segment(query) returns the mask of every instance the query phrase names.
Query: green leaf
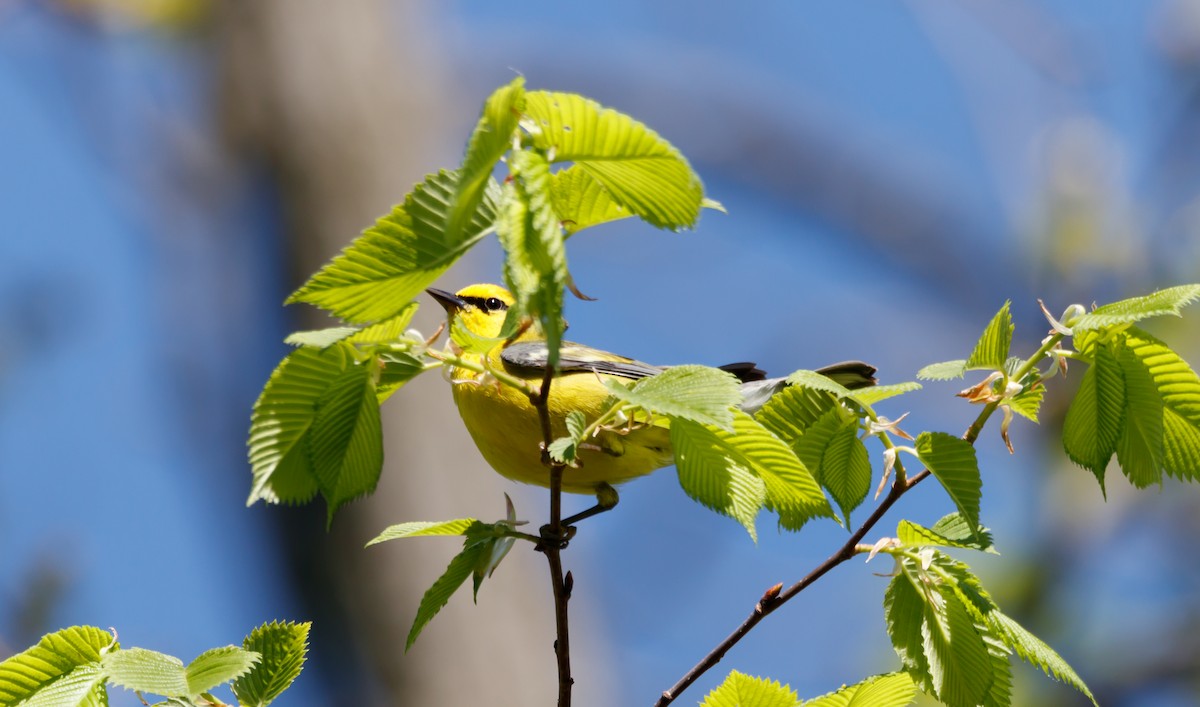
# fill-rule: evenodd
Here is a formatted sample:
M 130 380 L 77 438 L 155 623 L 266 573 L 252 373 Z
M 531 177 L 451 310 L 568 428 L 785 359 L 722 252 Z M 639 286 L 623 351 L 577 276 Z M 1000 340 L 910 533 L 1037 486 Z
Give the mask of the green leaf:
M 987 707 L 1008 707 L 1012 701 L 1012 668 L 1009 664 L 1009 649 L 1001 636 L 990 627 L 990 614 L 998 611 L 995 603 L 967 566 L 941 552 L 929 550 L 914 556 L 909 553 L 898 557 L 898 573 L 890 586 L 884 603 L 893 644 L 911 675 L 925 691 L 950 705 L 983 705 Z
M 979 527 L 979 508 L 982 483 L 974 447 L 960 438 L 942 432 L 923 432 L 917 438 L 915 445 L 920 459 L 947 491 L 967 522 L 973 527 Z
M 779 513 L 781 526 L 796 531 L 810 518 L 833 515 L 828 503 L 815 480 L 788 446 L 747 414 L 737 411 L 734 415 L 732 431 L 698 424 L 685 419 L 672 420 L 671 438 L 681 485 L 690 496 L 704 505 L 739 520 L 755 538 L 754 520 L 759 509 L 765 505 Z
M 243 641 L 243 649 L 260 654 L 261 658 L 253 668 L 234 682 L 233 691 L 242 707 L 264 707 L 278 697 L 300 674 L 307 655 L 307 639 L 312 623 L 272 622 L 256 627 Z
M 733 670 L 722 683 L 706 696 L 700 707 L 799 707 L 799 701 L 795 692 L 789 687 L 772 680 L 750 676 Z
M 797 532 L 809 520 L 819 517 L 835 517 L 817 481 L 788 445 L 746 413 L 736 410 L 732 434 L 721 430 L 715 430 L 727 446 L 730 458 L 737 464 L 743 464 L 765 482 L 766 507 L 778 513 L 780 527 Z
M 357 365 L 344 370 L 333 380 L 318 400 L 307 443 L 312 471 L 328 507 L 327 522 L 331 522 L 334 512 L 346 502 L 373 491 L 381 474 L 383 459 L 382 434 L 378 403 L 373 381 L 366 366 Z
M 1125 414 L 1116 451 L 1118 462 L 1123 472 L 1133 485 L 1140 488 L 1161 482 L 1164 452 L 1163 447 L 1163 402 L 1156 385 L 1147 368 L 1128 346 L 1121 346 L 1117 352 L 1117 358 L 1125 383 Z
M 1163 461 L 1166 472 L 1176 478 L 1196 481 L 1200 472 L 1200 428 L 1195 420 L 1185 417 L 1172 408 L 1168 407 L 1164 409 L 1163 428 L 1164 432 L 1163 453 Z
M 971 547 L 981 550 L 990 551 L 993 546 L 991 533 L 985 528 L 972 524 L 960 513 L 955 512 L 944 516 L 935 523 L 930 530 L 938 536 L 947 540 L 963 543 L 962 547 Z
M 272 503 L 301 503 L 310 500 L 318 490 L 305 440 L 315 418 L 317 404 L 336 378 L 354 364 L 351 353 L 346 345 L 338 345 L 325 350 L 304 347 L 293 351 L 276 367 L 253 408 L 248 444 L 253 483 L 247 506 L 260 499 Z
M 925 627 L 925 648 L 938 698 L 949 707 L 973 707 L 981 702 L 989 690 L 992 682 L 991 656 L 981 634 L 966 607 L 956 594 L 942 592 L 944 604 L 940 612 L 937 607 L 929 606 L 929 614 L 937 619 L 929 621 Z
M 904 707 L 911 704 L 916 694 L 917 686 L 907 672 L 897 672 L 874 676 L 853 685 L 843 687 L 835 692 L 803 702 L 803 707 Z
M 896 574 L 889 583 L 885 593 L 884 604 L 886 625 L 890 640 L 906 671 L 923 691 L 933 694 L 935 690 L 929 670 L 929 663 L 926 659 L 922 632 L 928 607 L 922 595 L 903 572 Z
M 983 624 L 987 614 L 999 608 L 995 602 L 966 564 L 953 558 L 941 551 L 932 551 L 927 561 L 923 557 L 921 562 L 937 568 L 936 581 L 943 591 L 954 591 L 971 614 L 981 632 L 986 630 Z M 913 576 L 917 571 L 918 563 L 906 558 L 906 568 Z
M 459 239 L 448 240 L 444 229 L 458 188 L 457 172 L 443 171 L 435 175 L 430 175 L 409 194 L 404 203 L 382 217 L 287 299 L 286 303 L 304 302 L 316 305 L 347 321 L 361 323 L 385 320 L 396 315 L 491 229 L 496 219 L 496 203 L 499 191 L 492 179 Z
M 1094 347 L 1099 343 L 1110 343 L 1114 337 L 1109 335 L 1114 332 L 1102 330 L 1088 330 L 1080 332 L 1076 332 L 1072 338 L 1075 349 L 1079 352 L 1084 360 L 1090 361 Z
M 1127 349 L 1146 367 L 1163 402 L 1163 449 L 1162 462 L 1164 470 L 1175 478 L 1195 480 L 1200 472 L 1200 379 L 1187 363 L 1165 344 L 1142 331 L 1131 329 L 1126 336 Z
M 806 427 L 801 434 L 784 440 L 790 442 L 797 456 L 819 483 L 823 483 L 821 476 L 821 462 L 829 442 L 842 426 L 844 421 L 839 407 L 832 407 L 811 424 Z
M 513 147 L 513 141 L 524 106 L 524 78 L 519 76 L 508 84 L 498 89 L 485 101 L 480 118 L 470 138 L 462 166 L 446 219 L 445 240 L 451 243 L 460 241 L 469 230 L 471 222 L 490 183 L 493 169 L 502 156 Z
M 0 662 L 0 704 L 11 705 L 95 705 L 108 704 L 102 687 L 96 687 L 100 679 L 98 664 L 105 650 L 115 642 L 113 636 L 106 631 L 90 626 L 75 626 L 44 635 L 37 644 Z
M 1031 387 L 1027 387 L 1015 396 L 1006 401 L 1007 405 L 1016 413 L 1035 423 L 1038 423 L 1038 414 L 1046 389 L 1044 385 L 1038 384 Z
M 473 594 L 477 601 L 478 592 L 485 578 L 490 577 L 511 549 L 515 543 L 515 537 L 490 537 L 483 543 L 480 557 L 473 571 Z
M 510 499 L 505 495 L 508 508 L 507 520 L 491 524 L 476 522 L 465 531 L 466 538 L 464 547 L 474 547 L 478 549 L 477 561 L 472 571 L 474 579 L 473 586 L 473 594 L 476 599 L 483 580 L 491 575 L 511 549 L 516 538 L 506 535 L 516 522 L 516 515 Z
M 548 448 L 548 452 L 553 460 L 571 465 L 575 462 L 579 446 L 587 424 L 585 416 L 581 412 L 573 410 L 566 416 L 565 420 L 568 436 L 554 440 Z
M 505 251 L 505 279 L 523 311 L 534 318 L 540 325 L 549 350 L 548 365 L 557 366 L 559 348 L 565 326 L 563 319 L 563 289 L 569 280 L 563 232 L 550 201 L 550 181 L 549 164 L 543 154 L 521 149 L 510 157 L 511 180 L 505 185 L 502 195 L 502 208 L 497 227 L 498 236 Z
M 388 344 L 400 340 L 405 334 L 412 320 L 419 308 L 419 303 L 414 301 L 405 306 L 395 315 L 373 324 L 360 327 L 357 331 L 346 339 L 349 343 L 366 344 Z
M 587 228 L 635 216 L 614 199 L 602 184 L 580 166 L 573 165 L 552 174 L 551 195 L 552 204 L 568 237 Z M 719 202 L 706 198 L 701 200 L 701 207 L 726 212 Z
M 857 435 L 859 420 L 841 407 L 831 409 L 807 430 L 792 446 L 797 455 L 821 486 L 828 490 L 841 509 L 845 520 L 845 525 L 849 528 L 850 512 L 861 504 L 870 490 L 871 480 L 871 466 L 867 450 Z
M 208 650 L 193 660 L 186 668 L 186 677 L 189 695 L 195 696 L 213 689 L 218 686 L 236 679 L 248 673 L 261 659 L 261 654 L 235 646 L 227 646 Z
M 983 636 L 991 659 L 992 675 L 992 683 L 983 703 L 983 707 L 1009 707 L 1012 703 L 1012 671 L 1010 659 L 1011 651 L 999 639 L 989 632 Z
M 351 326 L 341 326 L 314 330 L 308 330 L 293 332 L 284 339 L 284 343 L 293 346 L 305 346 L 324 349 L 346 339 L 361 330 L 361 327 Z
M 735 519 L 745 527 L 756 541 L 755 518 L 766 501 L 766 483 L 729 451 L 721 430 L 681 418 L 671 422 L 670 434 L 680 486 L 692 498 L 706 507 Z
M 991 533 L 986 529 L 973 527 L 960 512 L 956 512 L 944 516 L 930 529 L 907 520 L 900 520 L 896 536 L 903 544 L 920 547 L 925 546 L 935 546 L 974 549 L 995 554 Z
M 903 707 L 910 704 L 915 699 L 917 687 L 908 673 L 898 672 L 872 677 L 851 688 L 857 687 L 846 707 Z
M 819 372 L 807 370 L 797 370 L 788 376 L 786 380 L 789 385 L 827 392 L 839 399 L 852 397 L 853 393 L 844 386 Z
M 966 565 L 940 552 L 934 552 L 929 563 L 942 571 L 943 588 L 948 588 L 954 592 L 970 615 L 986 646 L 991 670 L 991 684 L 983 702 L 984 707 L 1007 707 L 1011 704 L 1012 678 L 1010 660 L 1011 651 L 997 635 L 988 627 L 987 616 L 998 608 L 978 579 Z M 908 568 L 915 569 L 914 565 L 910 563 Z
M 734 408 L 741 399 L 738 381 L 733 375 L 719 369 L 696 365 L 683 365 L 669 368 L 662 373 L 639 380 L 630 387 L 610 379 L 604 381 L 606 387 L 613 396 L 627 403 L 641 407 L 651 412 L 728 430 L 732 429 Z
M 850 398 L 862 405 L 871 406 L 883 400 L 898 396 L 905 393 L 922 389 L 921 384 L 914 381 L 894 384 L 869 386 L 851 391 Z
M 376 388 L 377 403 L 381 404 L 410 380 L 427 369 L 424 361 L 414 355 L 404 352 L 390 352 L 379 355 L 380 366 Z
M 1125 385 L 1122 370 L 1110 345 L 1096 345 L 1093 352 L 1093 359 L 1067 412 L 1062 432 L 1065 451 L 1073 462 L 1091 471 L 1097 478 L 1103 491 L 1105 470 L 1116 449 L 1124 425 L 1125 409 Z
M 967 360 L 954 360 L 927 365 L 917 372 L 916 377 L 923 380 L 948 380 L 958 378 L 962 378 L 967 369 Z
M 1124 300 L 1102 306 L 1070 323 L 1072 329 L 1075 333 L 1133 323 L 1148 318 L 1166 315 L 1180 316 L 1181 308 L 1200 298 L 1200 285 L 1192 284 L 1163 289 L 1148 295 Z
M 993 318 L 981 336 L 966 364 L 967 369 L 1003 370 L 1008 356 L 1014 329 L 1010 311 L 1010 301 L 1006 301 L 1002 307 Z
M 108 703 L 107 689 L 104 683 L 105 676 L 98 663 L 87 663 L 78 666 L 57 680 L 41 689 L 26 701 L 20 702 L 20 707 L 107 707 Z
M 968 691 L 954 690 L 958 698 L 951 699 L 943 688 L 931 693 L 949 705 L 974 705 L 975 679 L 986 685 L 990 681 L 983 704 L 988 706 L 1005 707 L 1011 703 L 1011 670 L 1008 656 L 1013 652 L 1050 675 L 1076 688 L 1095 703 L 1089 690 L 1066 662 L 1045 644 L 1002 613 L 967 566 L 939 552 L 935 552 L 930 556 L 919 560 L 911 556 L 903 556 L 900 561 L 901 573 L 892 583 L 906 576 L 911 587 L 926 587 L 925 591 L 913 589 L 927 603 L 926 618 L 931 607 L 937 615 L 949 618 L 951 641 L 956 634 L 968 638 L 972 634 L 964 628 L 969 621 L 974 631 L 982 636 L 987 656 L 956 654 L 958 677 L 973 681 Z M 957 622 L 952 618 L 955 605 L 962 608 L 965 617 Z M 936 681 L 936 661 L 930 658 L 930 679 Z M 927 650 L 931 644 L 927 640 L 924 645 Z
M 1074 688 L 1087 697 L 1094 705 L 1098 704 L 1088 687 L 1067 662 L 1045 643 L 1029 632 L 1017 622 L 996 609 L 987 614 L 989 626 L 1017 655 L 1027 662 L 1041 669 L 1045 674 Z
M 377 344 L 390 343 L 401 339 L 419 306 L 417 302 L 410 302 L 394 316 L 378 323 L 361 326 L 342 326 L 317 330 L 294 332 L 285 339 L 285 343 L 298 346 L 310 346 L 320 348 L 327 348 L 340 341 L 346 341 L 350 343 Z
M 553 207 L 559 218 L 563 228 L 568 236 L 589 227 L 635 215 L 616 202 L 600 182 L 580 166 L 574 165 L 552 174 L 551 187 L 551 200 Z
M 903 558 L 900 564 L 902 570 L 891 582 L 885 595 L 885 610 L 894 647 L 912 678 L 927 692 L 950 707 L 972 707 L 982 703 L 993 682 L 992 656 L 981 632 L 972 617 L 972 612 L 951 586 L 922 578 L 924 572 L 911 558 Z
M 602 186 L 614 202 L 658 228 L 678 229 L 694 227 L 699 215 L 703 191 L 701 181 L 677 149 L 638 121 L 579 95 L 538 91 L 526 93 L 527 128 L 534 146 L 553 155 L 554 161 L 572 161 Z
M 551 459 L 557 462 L 572 465 L 575 461 L 577 457 L 578 447 L 578 442 L 574 439 L 570 437 L 562 437 L 554 440 L 547 449 Z
M 473 572 L 480 563 L 490 553 L 486 543 L 468 541 L 461 552 L 453 558 L 446 570 L 423 595 L 415 618 L 407 638 L 405 648 L 406 652 L 412 646 L 423 629 L 434 616 L 445 606 L 449 599 Z
M 569 436 L 575 440 L 582 440 L 586 429 L 587 423 L 586 418 L 582 412 L 575 410 L 571 410 L 566 416 L 564 421 Z
M 857 436 L 858 427 L 856 418 L 844 421 L 825 449 L 821 464 L 821 485 L 828 489 L 842 511 L 848 528 L 850 524 L 850 513 L 864 501 L 870 489 L 872 471 L 868 453 L 863 443 Z
M 414 537 L 443 536 L 457 536 L 466 535 L 469 528 L 479 522 L 473 518 L 464 518 L 439 522 L 408 522 L 390 526 L 365 545 L 369 546 L 394 539 Z
M 101 660 L 102 669 L 108 681 L 134 691 L 145 692 L 171 697 L 186 697 L 190 694 L 186 671 L 182 661 L 175 657 L 147 649 L 134 647 L 126 649 L 110 651 Z
M 781 390 L 770 398 L 755 414 L 756 419 L 784 441 L 794 446 L 808 428 L 829 411 L 838 405 L 837 400 L 830 394 L 826 392 L 798 386 L 789 386 Z

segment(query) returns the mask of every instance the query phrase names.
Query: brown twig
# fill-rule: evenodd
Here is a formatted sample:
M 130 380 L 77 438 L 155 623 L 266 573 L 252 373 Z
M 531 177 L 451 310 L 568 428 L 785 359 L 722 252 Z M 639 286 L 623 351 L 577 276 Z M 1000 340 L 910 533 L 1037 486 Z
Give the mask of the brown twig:
M 558 707 L 570 707 L 573 682 L 570 666 L 568 609 L 569 593 L 562 568 L 561 553 L 566 544 L 561 541 L 565 535 L 561 510 L 562 480 L 564 465 L 551 459 L 548 451 L 553 438 L 548 402 L 554 369 L 548 366 L 537 394 L 530 394 L 530 401 L 537 408 L 543 436 L 543 461 L 550 469 L 550 519 L 542 534 L 542 540 L 537 547 L 546 555 L 550 571 L 555 610 L 556 636 L 554 647 L 556 656 L 558 679 Z
M 741 641 L 752 629 L 768 615 L 801 592 L 834 568 L 855 556 L 860 542 L 904 494 L 932 474 L 926 468 L 906 480 L 899 474 L 888 494 L 872 513 L 839 549 L 801 579 L 783 591 L 778 591 L 773 586 L 755 606 L 753 611 L 742 623 L 684 675 L 674 686 L 663 692 L 654 707 L 664 707 L 670 704 L 702 675 L 717 664 L 731 648 Z M 966 442 L 974 443 L 987 420 L 999 405 L 991 402 L 983 410 L 962 436 Z
M 702 675 L 717 664 L 725 654 L 767 616 L 837 566 L 855 556 L 856 546 L 903 494 L 930 475 L 929 470 L 924 470 L 906 481 L 894 483 L 888 494 L 871 515 L 850 537 L 839 549 L 800 580 L 783 591 L 776 592 L 768 591 L 745 620 L 691 669 L 671 688 L 662 693 L 654 707 L 664 707 L 670 704 Z

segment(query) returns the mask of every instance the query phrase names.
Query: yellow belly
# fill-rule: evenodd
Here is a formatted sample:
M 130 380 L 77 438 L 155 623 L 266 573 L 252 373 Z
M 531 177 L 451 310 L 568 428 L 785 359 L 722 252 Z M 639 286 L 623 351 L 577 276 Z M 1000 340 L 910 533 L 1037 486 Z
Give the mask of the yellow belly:
M 453 383 L 453 395 L 467 429 L 487 462 L 500 474 L 515 481 L 544 486 L 549 486 L 549 469 L 541 461 L 542 434 L 536 409 L 524 394 L 508 386 L 466 380 Z M 673 460 L 668 429 L 649 425 L 624 433 L 606 431 L 587 442 L 600 449 L 581 448 L 576 466 L 564 469 L 563 490 L 571 493 L 592 494 L 600 483 L 616 485 L 671 464 Z M 549 404 L 554 438 L 567 435 L 564 420 L 569 410 L 580 410 L 590 422 L 599 414 L 608 394 L 591 373 L 567 375 L 552 382 Z

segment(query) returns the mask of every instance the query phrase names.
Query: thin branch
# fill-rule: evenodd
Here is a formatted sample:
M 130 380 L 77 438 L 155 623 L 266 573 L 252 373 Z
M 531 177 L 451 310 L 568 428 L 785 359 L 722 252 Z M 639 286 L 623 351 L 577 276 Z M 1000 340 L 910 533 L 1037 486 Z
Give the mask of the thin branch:
M 702 675 L 717 664 L 731 648 L 739 642 L 760 622 L 767 616 L 834 568 L 856 555 L 856 546 L 887 512 L 905 493 L 930 475 L 929 470 L 923 470 L 904 483 L 899 480 L 891 486 L 889 493 L 870 516 L 839 549 L 800 580 L 785 590 L 778 592 L 768 591 L 756 605 L 752 613 L 731 633 L 690 670 L 670 689 L 662 693 L 654 707 L 664 707 L 670 704 Z
M 875 510 L 838 550 L 792 586 L 781 592 L 774 586 L 765 593 L 749 616 L 672 687 L 662 693 L 654 707 L 666 707 L 702 675 L 717 664 L 731 648 L 739 642 L 762 620 L 780 606 L 796 596 L 834 568 L 855 556 L 858 544 L 904 494 L 932 474 L 927 468 L 906 480 L 898 474 L 888 494 Z M 1038 350 L 1015 371 L 1011 379 L 1020 381 L 1034 369 L 1064 337 L 1062 333 L 1053 333 L 1044 340 Z M 997 400 L 986 404 L 961 437 L 973 446 L 987 421 L 1003 401 Z M 1041 381 L 1037 379 L 1028 385 L 1034 385 Z
M 565 584 L 561 560 L 561 547 L 554 543 L 543 544 L 543 550 L 547 558 L 550 569 L 555 608 L 556 628 L 556 638 L 554 646 L 557 661 L 558 683 L 558 707 L 570 707 L 573 682 L 571 674 L 569 650 L 569 629 L 567 605 L 569 597 Z
M 532 403 L 537 406 L 541 398 L 540 393 L 523 380 L 501 369 L 496 369 L 483 363 L 477 363 L 452 352 L 444 350 L 427 349 L 424 354 L 440 362 L 436 365 L 461 368 L 480 374 L 489 375 L 504 384 L 519 390 L 527 395 Z M 548 418 L 543 428 L 548 428 Z
M 550 520 L 543 533 L 543 540 L 538 547 L 546 555 L 550 571 L 555 611 L 556 635 L 554 646 L 557 664 L 558 682 L 558 707 L 570 707 L 573 682 L 570 665 L 568 607 L 569 593 L 562 568 L 561 552 L 565 545 L 561 540 L 565 535 L 561 510 L 562 480 L 564 465 L 551 459 L 548 451 L 553 438 L 548 402 L 554 371 L 553 367 L 547 367 L 540 387 L 536 394 L 530 394 L 530 401 L 537 408 L 543 436 L 543 461 L 550 469 Z
M 857 546 L 862 540 L 902 496 L 932 474 L 927 468 L 906 480 L 898 475 L 888 494 L 870 515 L 840 548 L 796 583 L 782 591 L 768 591 L 756 605 L 752 613 L 733 631 L 692 668 L 673 686 L 662 693 L 654 707 L 664 707 L 670 704 L 702 675 L 717 664 L 731 648 L 741 641 L 764 618 L 836 567 L 857 555 Z M 987 404 L 963 434 L 962 439 L 972 444 L 976 441 L 984 425 L 999 405 L 997 401 Z M 1015 375 L 1018 379 L 1029 372 L 1061 336 L 1049 338 Z

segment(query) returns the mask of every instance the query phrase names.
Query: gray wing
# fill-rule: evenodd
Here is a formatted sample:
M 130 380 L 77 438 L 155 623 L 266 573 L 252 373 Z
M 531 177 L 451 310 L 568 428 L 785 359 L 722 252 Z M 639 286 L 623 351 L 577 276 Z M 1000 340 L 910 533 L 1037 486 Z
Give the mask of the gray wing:
M 661 373 L 665 368 L 622 357 L 573 342 L 564 342 L 560 348 L 560 369 L 563 374 L 590 372 L 607 374 L 632 379 L 640 379 Z M 785 378 L 765 379 L 765 374 L 751 363 L 736 363 L 721 367 L 744 380 L 740 388 L 744 399 L 740 409 L 754 415 L 771 397 L 787 386 Z M 543 342 L 519 342 L 507 346 L 501 353 L 501 358 L 507 370 L 515 375 L 526 377 L 539 377 L 544 374 L 547 360 L 547 348 Z M 817 371 L 852 389 L 875 385 L 875 368 L 862 362 L 852 361 L 828 366 Z
M 742 383 L 741 392 L 743 396 L 743 401 L 740 407 L 744 412 L 752 415 L 758 412 L 770 399 L 787 385 L 785 377 Z
M 663 368 L 626 358 L 572 342 L 563 342 L 560 348 L 560 371 L 564 374 L 588 372 L 600 373 L 633 379 L 643 378 L 661 373 Z M 547 364 L 548 351 L 544 342 L 518 342 L 505 347 L 500 354 L 506 369 L 513 374 L 528 377 L 537 377 L 543 375 Z

